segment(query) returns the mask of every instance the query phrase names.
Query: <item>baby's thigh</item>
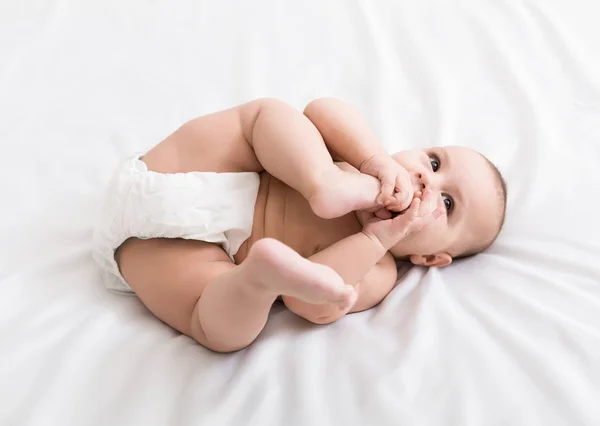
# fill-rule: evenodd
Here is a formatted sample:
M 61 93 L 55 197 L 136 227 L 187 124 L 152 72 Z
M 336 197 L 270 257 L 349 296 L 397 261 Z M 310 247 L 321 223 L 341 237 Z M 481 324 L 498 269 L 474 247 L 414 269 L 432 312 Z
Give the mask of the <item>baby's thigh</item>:
M 251 136 L 253 123 L 262 105 L 261 101 L 257 100 L 232 108 L 210 114 L 190 120 L 145 154 L 143 160 L 150 170 L 162 173 L 212 172 L 260 172 L 264 170 L 247 139 Z
M 115 256 L 121 272 L 126 281 L 149 310 L 160 319 L 172 327 L 185 334 L 192 337 L 192 313 L 197 302 L 208 283 L 217 276 L 233 269 L 235 265 L 226 253 L 218 245 L 194 240 L 174 239 L 163 238 L 143 240 L 132 238 L 121 245 Z

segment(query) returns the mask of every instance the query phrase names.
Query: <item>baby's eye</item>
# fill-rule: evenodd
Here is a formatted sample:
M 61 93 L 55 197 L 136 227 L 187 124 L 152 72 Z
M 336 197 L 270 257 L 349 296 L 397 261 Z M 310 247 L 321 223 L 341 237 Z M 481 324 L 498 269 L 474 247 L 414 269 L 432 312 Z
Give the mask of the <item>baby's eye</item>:
M 440 162 L 438 157 L 433 155 L 431 156 L 430 157 L 430 164 L 432 168 L 433 172 L 437 172 L 440 166 Z
M 442 196 L 447 212 L 449 213 L 453 210 L 454 206 L 454 203 L 453 198 L 446 194 L 442 194 Z

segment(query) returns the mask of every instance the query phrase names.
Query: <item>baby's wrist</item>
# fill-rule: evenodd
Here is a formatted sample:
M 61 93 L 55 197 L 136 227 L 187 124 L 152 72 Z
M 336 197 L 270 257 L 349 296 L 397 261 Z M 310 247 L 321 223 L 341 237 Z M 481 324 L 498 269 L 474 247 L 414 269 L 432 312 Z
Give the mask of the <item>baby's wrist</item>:
M 369 239 L 372 245 L 373 250 L 374 250 L 383 257 L 388 250 L 389 250 L 383 242 L 374 234 L 364 230 L 360 232 L 368 239 Z

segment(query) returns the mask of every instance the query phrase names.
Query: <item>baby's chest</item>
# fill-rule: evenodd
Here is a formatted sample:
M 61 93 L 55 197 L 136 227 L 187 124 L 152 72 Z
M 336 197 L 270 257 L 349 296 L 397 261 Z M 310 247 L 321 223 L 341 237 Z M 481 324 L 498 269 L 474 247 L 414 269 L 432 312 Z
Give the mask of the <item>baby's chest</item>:
M 339 218 L 325 220 L 316 216 L 303 196 L 296 191 L 288 187 L 285 195 L 284 210 L 281 219 L 283 232 L 280 240 L 305 257 L 309 256 L 361 230 L 361 227 L 353 213 Z

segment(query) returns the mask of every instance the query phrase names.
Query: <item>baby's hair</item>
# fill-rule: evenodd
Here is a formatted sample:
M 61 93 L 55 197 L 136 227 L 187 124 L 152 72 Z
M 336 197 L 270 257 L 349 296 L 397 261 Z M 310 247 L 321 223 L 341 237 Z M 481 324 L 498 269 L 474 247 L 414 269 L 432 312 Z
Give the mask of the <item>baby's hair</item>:
M 456 259 L 469 257 L 484 251 L 492 245 L 498 236 L 505 222 L 507 201 L 507 185 L 505 180 L 498 167 L 494 164 L 486 157 L 482 155 L 493 172 L 496 179 L 496 188 L 498 196 L 501 200 L 502 209 L 501 209 L 498 227 L 492 238 L 477 246 L 466 251 L 462 254 L 456 257 Z

